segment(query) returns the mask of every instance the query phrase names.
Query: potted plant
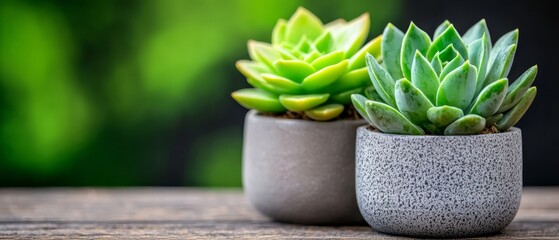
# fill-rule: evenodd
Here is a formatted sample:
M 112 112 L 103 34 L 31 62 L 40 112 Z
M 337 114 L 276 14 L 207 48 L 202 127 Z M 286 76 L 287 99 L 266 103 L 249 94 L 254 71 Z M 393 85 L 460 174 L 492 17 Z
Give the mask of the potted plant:
M 252 110 L 247 113 L 245 121 L 243 152 L 243 183 L 245 194 L 258 211 L 277 221 L 307 224 L 342 224 L 362 222 L 355 196 L 355 147 L 355 130 L 366 123 L 355 111 L 351 104 L 351 94 L 362 93 L 365 88 L 371 85 L 365 63 L 365 55 L 379 56 L 381 38 L 377 37 L 363 46 L 369 32 L 369 15 L 365 14 L 349 22 L 340 19 L 325 25 L 314 15 L 304 8 L 299 8 L 288 21 L 280 19 L 273 30 L 271 44 L 249 40 L 248 49 L 251 60 L 239 60 L 236 66 L 254 88 L 238 90 L 231 95 L 241 105 Z
M 536 95 L 536 87 L 530 87 L 537 73 L 537 66 L 530 68 L 509 86 L 507 77 L 513 61 L 518 39 L 518 29 L 503 35 L 493 46 L 485 20 L 481 20 L 461 36 L 448 20 L 437 28 L 432 41 L 430 36 L 412 23 L 405 34 L 390 24 L 384 30 L 382 44 L 382 65 L 372 56 L 367 56 L 367 65 L 375 90 L 362 95 L 353 95 L 352 100 L 356 108 L 372 127 L 363 126 L 358 129 L 356 147 L 356 189 L 360 211 L 368 223 L 376 230 L 384 233 L 422 237 L 460 237 L 490 234 L 502 230 L 512 221 L 519 207 L 522 184 L 522 145 L 520 129 L 513 127 L 528 109 Z

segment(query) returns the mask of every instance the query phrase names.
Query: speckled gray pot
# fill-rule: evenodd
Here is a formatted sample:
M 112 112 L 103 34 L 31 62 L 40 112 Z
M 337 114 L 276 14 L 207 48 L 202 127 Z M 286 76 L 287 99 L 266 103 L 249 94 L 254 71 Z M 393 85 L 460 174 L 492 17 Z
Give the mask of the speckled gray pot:
M 365 125 L 365 121 L 345 120 L 326 122 L 317 122 L 302 120 L 282 119 L 258 115 L 255 111 L 251 111 L 246 116 L 245 123 L 243 153 L 243 182 L 245 195 L 258 211 L 277 221 L 305 224 L 327 225 L 365 223 L 358 210 L 355 192 L 355 139 L 357 126 Z
M 360 127 L 357 134 L 356 151 L 356 190 L 360 210 L 364 218 L 375 230 L 390 234 L 424 237 L 462 237 L 482 235 L 498 232 L 507 226 L 514 218 L 520 203 L 522 183 L 522 145 L 520 129 L 514 128 L 505 133 L 462 136 L 411 136 L 387 134 L 371 131 L 364 127 Z

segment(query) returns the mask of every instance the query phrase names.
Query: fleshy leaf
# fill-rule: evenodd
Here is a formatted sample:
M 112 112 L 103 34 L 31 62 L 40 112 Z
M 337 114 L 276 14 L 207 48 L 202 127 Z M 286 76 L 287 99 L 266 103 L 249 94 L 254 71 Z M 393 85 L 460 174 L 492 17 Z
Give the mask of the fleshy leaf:
M 364 94 L 368 99 L 373 100 L 377 102 L 384 102 L 383 100 L 378 93 L 374 87 L 375 86 L 370 86 L 364 89 Z
M 301 90 L 301 85 L 289 79 L 274 74 L 266 73 L 261 75 L 265 82 L 266 82 L 283 93 L 299 93 Z
M 272 34 L 272 45 L 274 45 L 275 46 L 280 44 L 285 39 L 285 35 L 287 23 L 287 21 L 283 19 L 279 19 L 274 28 Z
M 370 79 L 366 67 L 362 67 L 364 68 L 357 69 L 349 72 L 338 78 L 335 82 L 328 86 L 323 90 L 333 92 L 338 92 L 356 88 L 361 86 L 365 86 L 370 84 Z
M 518 45 L 518 41 L 519 33 L 518 29 L 509 32 L 505 34 L 500 38 L 497 41 L 491 50 L 487 68 L 491 69 L 493 64 L 494 64 L 496 57 L 499 53 L 507 48 L 511 45 Z
M 280 103 L 286 108 L 291 111 L 297 112 L 304 111 L 314 108 L 326 102 L 329 98 L 329 94 L 311 94 L 307 95 L 281 95 L 279 98 Z
M 425 133 L 422 129 L 411 122 L 399 112 L 394 108 L 386 104 L 370 100 L 366 102 L 366 110 L 368 114 L 375 126 L 380 130 L 385 133 L 401 134 L 418 135 L 422 135 Z
M 333 119 L 337 117 L 343 112 L 344 108 L 344 106 L 340 104 L 326 104 L 328 105 L 323 105 L 313 109 L 305 111 L 306 116 L 318 121 L 327 121 Z
M 349 70 L 352 70 L 364 67 L 366 66 L 365 59 L 366 54 L 368 53 L 372 55 L 377 59 L 381 57 L 381 49 L 382 35 L 380 35 L 370 41 L 356 53 L 350 58 L 349 65 Z
M 474 25 L 468 30 L 466 31 L 462 37 L 463 42 L 468 46 L 475 41 L 482 38 L 485 35 L 484 41 L 489 44 L 489 48 L 491 48 L 491 42 L 490 33 L 486 23 L 485 19 L 482 19 Z
M 437 52 L 445 49 L 448 45 L 453 44 L 453 47 L 461 54 L 462 58 L 467 59 L 468 55 L 467 49 L 462 41 L 460 36 L 452 24 L 446 30 L 433 41 L 427 52 L 427 58 L 431 60 Z
M 392 106 L 396 106 L 393 94 L 394 94 L 394 81 L 390 75 L 380 66 L 375 58 L 371 55 L 367 53 L 366 59 L 368 72 L 374 87 L 385 102 Z
M 292 81 L 300 83 L 303 79 L 316 71 L 312 65 L 300 60 L 279 60 L 274 63 L 274 66 L 278 73 L 283 76 L 292 80 Z
M 434 34 L 433 39 L 435 39 L 443 33 L 443 32 L 450 27 L 451 23 L 447 20 L 444 21 L 444 22 L 437 27 Z
M 305 55 L 304 60 L 305 62 L 310 63 L 317 59 L 318 58 L 322 56 L 318 51 L 311 51 L 309 54 Z
M 325 31 L 318 37 L 313 42 L 313 43 L 320 52 L 325 53 L 329 51 L 334 43 L 334 40 L 330 32 L 329 31 Z
M 346 91 L 337 93 L 332 95 L 330 98 L 331 102 L 338 103 L 343 105 L 347 105 L 351 103 L 351 95 L 355 94 L 359 94 L 363 92 L 363 88 L 354 88 L 356 89 L 351 89 Z
M 353 20 L 349 22 L 345 25 L 337 25 L 337 27 L 330 28 L 328 25 L 328 29 L 332 34 L 335 43 L 336 49 L 344 51 L 345 55 L 349 57 L 353 55 L 365 41 L 369 32 L 370 22 L 369 15 L 366 13 Z
M 484 86 L 484 84 L 487 68 L 487 62 L 489 58 L 489 53 L 490 43 L 486 42 L 486 37 L 484 34 L 481 39 L 476 40 L 468 46 L 469 58 L 471 64 L 475 66 L 478 70 L 478 74 L 476 82 L 476 96 L 481 91 Z
M 467 60 L 463 65 L 448 74 L 441 83 L 437 93 L 437 106 L 446 105 L 454 106 L 462 109 L 463 110 L 469 106 L 474 96 L 475 91 L 477 71 L 475 67 L 470 64 Z
M 486 118 L 486 127 L 489 127 L 495 124 L 499 121 L 501 120 L 504 115 L 502 113 L 498 113 L 498 114 L 493 115 Z
M 344 52 L 342 51 L 335 51 L 328 54 L 322 56 L 314 60 L 311 64 L 315 69 L 319 70 L 325 67 L 330 66 L 336 64 L 345 59 Z
M 440 74 L 443 68 L 442 62 L 440 58 L 439 57 L 439 53 L 437 53 L 433 58 L 431 61 L 431 65 L 434 70 L 437 74 L 437 77 Z
M 401 52 L 400 61 L 402 72 L 405 78 L 411 79 L 411 69 L 414 58 L 417 50 L 422 54 L 426 53 L 431 43 L 429 35 L 419 28 L 412 22 L 409 27 L 406 33 L 402 42 L 402 47 Z
M 460 54 L 454 47 L 453 44 L 449 44 L 446 48 L 439 52 L 438 52 L 441 62 L 449 62 L 453 60 L 457 55 L 461 55 Z
M 508 83 L 508 79 L 501 79 L 490 84 L 483 89 L 480 93 L 472 106 L 469 114 L 475 114 L 485 118 L 490 116 L 497 112 L 503 101 L 506 95 L 507 91 Z
M 435 126 L 440 127 L 445 127 L 447 126 L 458 119 L 464 116 L 463 112 L 461 109 L 454 107 L 445 105 L 443 106 L 433 107 L 428 110 L 427 112 L 427 116 L 430 122 L 434 124 Z
M 258 62 L 262 62 L 268 66 L 268 67 L 273 68 L 273 63 L 277 60 L 281 59 L 281 54 L 269 44 L 268 43 L 260 42 L 252 40 L 248 40 L 248 47 L 249 55 L 251 59 Z
M 446 76 L 448 74 L 457 68 L 464 64 L 464 60 L 462 59 L 461 55 L 456 55 L 455 58 L 448 62 L 441 72 L 439 76 L 439 80 L 440 79 L 442 83 L 442 81 Z
M 504 112 L 510 109 L 519 102 L 521 97 L 523 96 L 526 91 L 532 84 L 537 74 L 538 69 L 537 64 L 526 71 L 508 88 L 506 96 L 501 106 L 497 112 Z
M 262 79 L 260 75 L 260 74 L 264 73 L 271 72 L 269 68 L 268 68 L 264 65 L 258 62 L 256 62 L 245 60 L 240 60 L 236 62 L 236 67 L 242 74 L 248 78 L 258 79 Z
M 348 60 L 345 60 L 338 63 L 324 68 L 310 75 L 303 80 L 302 85 L 303 89 L 310 91 L 314 89 L 318 89 L 329 85 L 335 81 L 347 71 Z
M 485 127 L 486 122 L 485 118 L 483 118 L 477 115 L 472 114 L 468 114 L 460 118 L 445 128 L 444 133 L 446 135 L 471 135 L 480 133 Z
M 420 90 L 413 86 L 411 82 L 404 78 L 399 80 L 395 84 L 395 99 L 400 113 L 412 122 L 420 125 L 425 122 L 428 122 L 427 113 L 428 109 L 432 108 L 434 106 L 430 101 Z
M 530 87 L 522 97 L 518 103 L 508 112 L 504 114 L 503 118 L 498 122 L 497 127 L 500 131 L 505 131 L 516 124 L 522 117 L 528 109 L 532 103 L 536 95 L 537 91 L 536 87 Z
M 256 88 L 264 90 L 264 91 L 276 94 L 280 94 L 285 93 L 285 92 L 278 89 L 264 81 L 262 78 L 256 79 L 251 78 L 247 78 L 247 82 L 252 86 Z
M 516 45 L 513 44 L 499 52 L 494 59 L 494 63 L 491 67 L 487 75 L 485 80 L 484 85 L 485 86 L 499 79 L 507 77 L 510 71 L 514 58 L 516 50 Z
M 436 103 L 436 96 L 439 85 L 439 80 L 437 74 L 427 59 L 420 53 L 416 52 L 411 71 L 411 81 L 415 87 L 419 88 L 432 103 Z
M 370 125 L 375 126 L 371 119 L 369 117 L 367 113 L 365 107 L 366 109 L 365 103 L 368 99 L 362 95 L 360 94 L 352 94 L 351 96 L 351 100 L 353 104 L 353 105 L 357 111 Z
M 382 56 L 383 62 L 389 74 L 395 79 L 399 79 L 403 77 L 401 66 L 400 58 L 402 41 L 404 37 L 404 33 L 393 25 L 390 22 L 385 28 L 383 33 L 383 37 L 381 47 Z
M 280 102 L 277 96 L 271 93 L 263 91 L 259 89 L 242 89 L 231 93 L 232 97 L 241 105 L 246 108 L 251 109 L 255 109 L 262 112 L 282 112 L 286 110 Z
M 299 7 L 292 17 L 291 17 L 287 23 L 285 33 L 285 40 L 290 43 L 296 44 L 305 36 L 308 38 L 313 40 L 321 34 L 323 30 L 323 25 L 319 18 L 318 18 L 313 14 L 305 8 Z

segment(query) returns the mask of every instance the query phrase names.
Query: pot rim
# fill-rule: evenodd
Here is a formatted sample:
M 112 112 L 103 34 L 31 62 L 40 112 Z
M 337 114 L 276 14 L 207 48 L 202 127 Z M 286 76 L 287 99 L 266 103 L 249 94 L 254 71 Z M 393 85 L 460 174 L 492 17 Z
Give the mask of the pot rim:
M 444 138 L 478 138 L 493 137 L 506 135 L 513 134 L 521 134 L 521 129 L 516 127 L 512 127 L 508 130 L 504 132 L 495 133 L 487 134 L 462 135 L 411 135 L 397 134 L 385 133 L 378 131 L 373 131 L 367 128 L 370 126 L 369 125 L 358 127 L 358 131 L 365 131 L 372 134 L 382 135 L 385 137 L 403 138 L 412 139 L 434 139 L 439 138 L 437 139 Z
M 300 119 L 292 119 L 278 118 L 262 115 L 256 110 L 252 109 L 247 112 L 246 118 L 251 118 L 256 119 L 262 121 L 268 121 L 275 122 L 279 124 L 287 124 L 310 125 L 339 125 L 348 124 L 355 125 L 355 124 L 359 125 L 363 125 L 367 124 L 366 120 L 362 119 L 354 120 L 347 119 L 328 121 L 315 121 Z

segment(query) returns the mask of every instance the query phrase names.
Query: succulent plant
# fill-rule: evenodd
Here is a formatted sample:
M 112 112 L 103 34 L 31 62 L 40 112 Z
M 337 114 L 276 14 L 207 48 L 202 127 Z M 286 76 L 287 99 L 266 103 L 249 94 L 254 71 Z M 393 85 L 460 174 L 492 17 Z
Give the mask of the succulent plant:
M 537 66 L 531 67 L 510 85 L 507 76 L 511 68 L 517 46 L 519 31 L 515 30 L 505 34 L 493 45 L 485 20 L 481 20 L 473 26 L 461 36 L 450 22 L 446 21 L 437 28 L 432 41 L 429 35 L 419 28 L 412 22 L 405 34 L 390 23 L 384 30 L 381 46 L 382 64 L 372 56 L 365 57 L 369 74 L 374 87 L 365 91 L 365 96 L 358 94 L 352 95 L 352 101 L 360 114 L 372 125 L 384 133 L 419 135 L 428 133 L 435 134 L 456 135 L 479 134 L 486 127 L 494 126 L 500 131 L 506 131 L 520 120 L 535 98 L 537 87 L 531 87 L 537 73 Z
M 289 20 L 280 19 L 273 30 L 271 44 L 249 40 L 248 49 L 251 60 L 241 60 L 236 63 L 237 69 L 246 77 L 248 82 L 253 88 L 239 90 L 232 93 L 233 98 L 244 107 L 262 112 L 283 113 L 290 111 L 303 113 L 311 119 L 322 121 L 330 120 L 339 116 L 347 105 L 351 105 L 351 94 L 362 93 L 365 88 L 371 85 L 366 68 L 365 58 L 366 54 L 379 57 L 380 53 L 381 36 L 377 37 L 361 47 L 366 40 L 369 30 L 369 14 L 364 14 L 349 22 L 339 19 L 325 25 L 314 15 L 304 8 L 299 8 Z

